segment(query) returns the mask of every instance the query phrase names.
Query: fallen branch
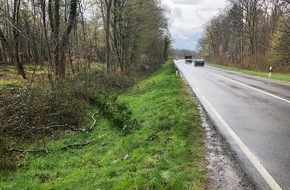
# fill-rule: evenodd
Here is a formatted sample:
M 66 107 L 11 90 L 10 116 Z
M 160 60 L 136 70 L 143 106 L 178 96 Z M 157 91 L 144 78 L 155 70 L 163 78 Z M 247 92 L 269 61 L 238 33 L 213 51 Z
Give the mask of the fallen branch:
M 81 132 L 85 132 L 87 130 L 83 129 L 77 129 L 73 127 L 67 125 L 66 127 L 72 131 Z
M 45 130 L 43 131 L 49 130 L 55 128 L 66 128 L 72 131 L 83 132 L 86 130 L 78 129 L 74 128 L 76 127 L 70 126 L 67 124 L 64 125 L 53 125 L 46 127 L 31 127 L 28 129 L 37 130 Z
M 13 149 L 9 149 L 10 152 L 27 153 L 28 151 L 28 153 L 32 153 L 43 152 L 47 153 L 50 152 L 46 149 L 34 150 L 23 150 Z
M 65 147 L 60 148 L 60 150 L 67 150 L 71 148 L 74 148 L 83 147 L 95 142 L 96 141 L 94 138 L 94 140 L 84 143 L 75 143 L 64 146 Z M 10 152 L 26 153 L 34 153 L 43 152 L 47 153 L 52 151 L 48 151 L 48 149 L 31 150 L 25 150 L 13 149 L 9 149 Z
M 98 111 L 94 113 L 91 117 L 93 121 L 93 123 L 89 128 L 85 129 L 78 129 L 73 126 L 69 126 L 68 124 L 60 125 L 53 125 L 46 127 L 31 127 L 28 129 L 33 130 L 45 130 L 43 131 L 49 130 L 55 128 L 64 128 L 68 129 L 72 131 L 79 132 L 86 132 L 86 131 L 90 132 L 96 124 L 97 120 L 94 118 L 98 112 Z
M 91 117 L 93 120 L 93 124 L 86 130 L 90 132 L 96 124 L 97 120 L 94 118 L 95 116 L 98 112 L 98 111 L 94 113 Z
M 96 124 L 97 120 L 94 118 L 98 112 L 97 110 L 91 117 L 93 119 L 93 123 L 89 128 L 85 129 L 77 129 L 66 124 L 64 125 L 50 125 L 52 126 L 38 128 L 34 127 L 30 128 L 31 129 L 41 130 L 46 130 L 54 128 L 58 128 L 62 127 L 70 129 L 71 131 L 84 132 L 88 131 L 88 132 L 92 131 L 92 130 Z M 61 150 L 67 150 L 71 148 L 80 147 L 86 146 L 96 141 L 97 140 L 93 140 L 85 143 L 75 143 L 68 145 L 65 146 L 60 149 Z M 43 152 L 47 153 L 52 151 L 48 151 L 48 149 L 30 150 L 24 150 L 14 149 L 13 148 L 9 149 L 10 152 L 27 153 L 32 153 Z
M 60 149 L 63 150 L 67 150 L 71 148 L 77 148 L 86 146 L 96 141 L 95 138 L 94 140 L 84 143 L 75 143 L 65 146 L 62 148 Z

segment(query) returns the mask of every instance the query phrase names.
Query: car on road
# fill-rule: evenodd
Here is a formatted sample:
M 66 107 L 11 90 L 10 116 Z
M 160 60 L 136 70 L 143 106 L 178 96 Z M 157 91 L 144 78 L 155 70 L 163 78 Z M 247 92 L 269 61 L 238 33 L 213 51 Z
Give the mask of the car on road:
M 194 66 L 198 67 L 196 66 L 202 66 L 203 67 L 205 63 L 203 59 L 196 59 L 194 62 Z

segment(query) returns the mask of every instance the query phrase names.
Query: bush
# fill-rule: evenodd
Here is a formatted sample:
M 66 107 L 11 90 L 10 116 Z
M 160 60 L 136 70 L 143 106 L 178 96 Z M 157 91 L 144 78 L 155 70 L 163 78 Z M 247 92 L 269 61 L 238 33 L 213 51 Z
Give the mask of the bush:
M 83 121 L 85 114 L 85 104 L 74 97 L 68 92 L 59 90 L 60 91 L 52 91 L 43 93 L 43 92 L 35 90 L 29 91 L 20 89 L 16 92 L 7 94 L 0 97 L 1 112 L 0 113 L 0 124 L 4 133 L 20 141 L 31 141 L 51 134 L 55 129 L 48 126 L 57 125 L 79 126 Z
M 126 105 L 122 103 L 118 103 L 117 100 L 117 96 L 104 94 L 99 94 L 96 98 L 96 104 L 100 109 L 104 116 L 109 119 L 113 126 L 118 129 L 121 133 L 123 135 L 129 134 L 135 130 L 137 126 L 137 122 L 136 120 L 131 118 L 132 117 L 132 113 Z
M 27 143 L 40 142 L 44 139 L 52 136 L 56 136 L 68 128 L 64 126 L 70 126 L 76 129 L 81 125 L 85 118 L 89 103 L 92 106 L 97 106 L 106 118 L 108 118 L 114 127 L 119 130 L 122 136 L 131 132 L 137 127 L 137 122 L 131 118 L 132 113 L 125 105 L 117 102 L 117 95 L 119 94 L 134 84 L 133 80 L 126 76 L 117 76 L 99 71 L 85 73 L 80 73 L 73 78 L 60 80 L 50 86 L 46 85 L 47 83 L 40 81 L 34 84 L 35 87 L 31 89 L 11 88 L 4 90 L 0 98 L 0 140 L 1 150 L 0 148 L 1 160 L 0 167 L 5 167 L 17 160 L 17 154 L 14 158 L 9 152 L 10 147 L 23 149 Z M 10 161 L 6 160 L 9 156 Z
M 63 133 L 59 131 L 67 130 L 66 126 L 72 126 L 77 129 L 85 119 L 86 111 L 86 103 L 84 100 L 80 99 L 73 93 L 75 89 L 68 87 L 56 90 L 47 89 L 44 91 L 38 88 L 28 90 L 26 89 L 18 89 L 6 90 L 0 97 L 0 143 L 1 147 L 0 151 L 1 157 L 0 164 L 0 168 L 13 168 L 20 154 L 10 152 L 9 149 L 26 149 L 26 146 L 32 143 L 44 142 L 44 139 L 54 136 L 55 137 Z

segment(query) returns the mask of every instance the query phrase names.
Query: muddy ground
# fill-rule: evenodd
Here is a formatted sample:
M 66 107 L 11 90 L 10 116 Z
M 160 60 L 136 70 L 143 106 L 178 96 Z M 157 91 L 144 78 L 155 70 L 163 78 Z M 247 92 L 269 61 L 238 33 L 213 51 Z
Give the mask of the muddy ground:
M 205 131 L 205 143 L 207 150 L 207 160 L 208 166 L 207 164 L 208 175 L 209 181 L 207 189 L 210 190 L 218 190 L 216 189 L 225 190 L 255 190 L 257 189 L 250 180 L 244 172 L 234 157 L 225 141 L 218 133 L 207 117 L 201 106 L 199 104 L 199 109 L 201 117 L 202 125 Z

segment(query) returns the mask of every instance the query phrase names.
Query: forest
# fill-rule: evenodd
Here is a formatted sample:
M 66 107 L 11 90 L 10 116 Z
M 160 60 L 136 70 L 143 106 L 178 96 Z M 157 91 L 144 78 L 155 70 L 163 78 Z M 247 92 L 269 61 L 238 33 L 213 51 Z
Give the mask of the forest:
M 153 72 L 160 68 L 167 58 L 170 44 L 170 37 L 167 27 L 167 20 L 165 16 L 165 11 L 158 0 L 15 0 L 0 0 L 0 119 L 0 169 L 14 169 L 21 160 L 21 154 L 28 152 L 46 152 L 46 140 L 51 139 L 58 139 L 69 134 L 90 132 L 96 125 L 96 115 L 101 115 L 109 120 L 113 126 L 119 130 L 120 135 L 131 133 L 136 126 L 135 120 L 131 118 L 132 113 L 127 106 L 116 101 L 119 95 L 134 84 L 136 80 Z M 87 128 L 81 128 L 88 117 L 94 121 L 92 126 Z M 89 117 L 88 112 L 95 109 L 99 110 Z
M 205 25 L 203 37 L 199 40 L 199 48 L 204 57 L 215 62 L 236 67 L 254 70 L 267 71 L 270 66 L 272 66 L 275 72 L 286 73 L 290 73 L 290 45 L 290 21 L 289 23 L 290 4 L 290 0 L 229 0 L 229 5 Z
M 94 61 L 106 62 L 107 71 L 120 70 L 122 72 L 137 65 L 145 65 L 153 67 L 163 62 L 168 50 L 170 39 L 167 27 L 167 21 L 164 14 L 164 10 L 158 1 L 154 0 L 145 1 L 135 0 L 48 0 L 0 0 L 0 64 L 8 63 L 16 65 L 18 73 L 26 79 L 25 68 L 25 63 L 47 66 L 52 77 L 58 76 L 62 77 L 68 73 L 75 73 L 76 69 L 76 64 L 85 64 L 88 66 Z

